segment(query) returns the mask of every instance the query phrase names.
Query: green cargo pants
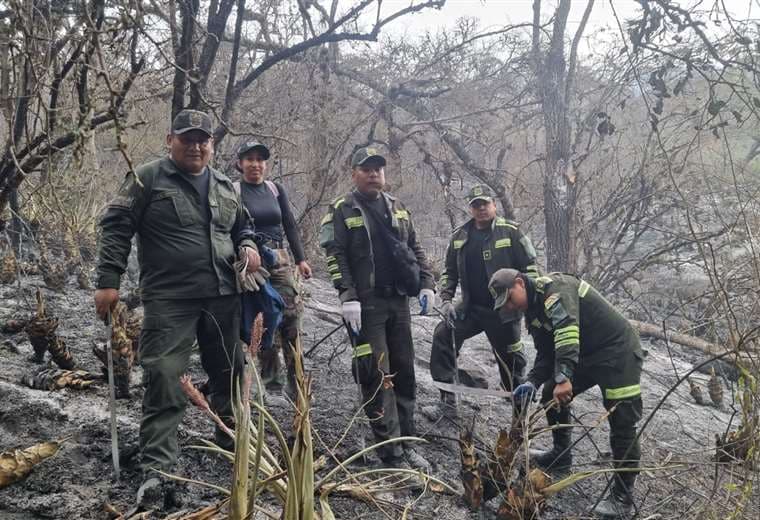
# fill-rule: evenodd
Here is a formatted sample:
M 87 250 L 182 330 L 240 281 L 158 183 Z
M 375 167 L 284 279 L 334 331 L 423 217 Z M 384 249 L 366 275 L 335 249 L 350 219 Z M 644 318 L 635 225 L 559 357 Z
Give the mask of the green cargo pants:
M 506 323 L 502 322 L 497 311 L 485 307 L 470 305 L 463 319 L 454 321 L 457 357 L 464 341 L 480 333 L 485 332 L 496 358 L 502 385 L 508 391 L 522 383 L 524 369 L 527 363 L 523 350 L 519 320 Z M 451 326 L 443 319 L 434 330 L 430 361 L 430 370 L 433 380 L 448 383 L 454 382 L 455 361 L 452 341 Z
M 366 413 L 377 442 L 399 437 L 415 435 L 414 415 L 416 386 L 414 366 L 414 350 L 411 331 L 411 319 L 408 297 L 398 295 L 387 297 L 371 295 L 361 298 L 362 312 L 362 329 L 357 342 L 352 365 L 355 380 L 360 384 Z M 378 455 L 383 461 L 402 456 L 403 448 L 400 443 L 392 443 L 378 449 Z
M 282 365 L 279 355 L 281 350 L 285 363 L 288 390 L 292 398 L 295 394 L 295 370 L 293 348 L 292 348 L 300 331 L 301 319 L 303 312 L 303 303 L 296 284 L 294 273 L 294 265 L 287 250 L 278 248 L 276 252 L 278 260 L 276 265 L 270 269 L 270 282 L 275 290 L 280 294 L 285 304 L 282 321 L 275 336 L 273 348 L 259 351 L 258 356 L 261 367 L 261 381 L 269 391 L 280 391 L 285 383 L 282 374 Z
M 197 338 L 200 350 L 201 362 L 209 377 L 209 399 L 211 407 L 226 421 L 230 421 L 232 416 L 230 400 L 233 378 L 241 375 L 245 357 L 238 341 L 240 309 L 239 294 L 201 299 L 153 300 L 144 302 L 145 312 L 140 342 L 139 360 L 143 370 L 144 391 L 140 432 L 141 469 L 153 468 L 167 470 L 175 464 L 178 456 L 177 429 L 185 410 L 187 399 L 180 386 L 180 378 L 187 370 L 193 345 Z
M 576 396 L 594 386 L 599 386 L 601 390 L 605 409 L 612 412 L 608 417 L 610 429 L 610 442 L 614 468 L 638 468 L 641 454 L 636 425 L 642 416 L 643 408 L 640 385 L 640 379 L 643 362 L 643 355 L 640 350 L 628 352 L 617 358 L 587 366 L 579 365 L 572 379 L 573 395 Z M 620 497 L 627 499 L 631 496 L 638 471 L 615 473 L 612 490 Z M 568 406 L 547 409 L 547 418 L 550 425 L 559 424 L 570 424 L 570 412 Z M 553 399 L 554 381 L 550 380 L 544 383 L 541 400 L 543 406 Z

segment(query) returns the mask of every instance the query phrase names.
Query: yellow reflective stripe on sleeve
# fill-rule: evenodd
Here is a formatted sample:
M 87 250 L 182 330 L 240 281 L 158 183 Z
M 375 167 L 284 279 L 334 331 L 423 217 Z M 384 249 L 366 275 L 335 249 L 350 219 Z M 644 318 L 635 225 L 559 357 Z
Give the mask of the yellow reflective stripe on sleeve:
M 578 294 L 580 298 L 584 298 L 586 294 L 590 288 L 590 286 L 587 282 L 582 280 L 578 288 Z
M 339 272 L 338 272 L 331 275 L 331 280 L 335 281 L 341 279 L 342 279 L 342 274 Z
M 403 209 L 399 209 L 394 212 L 395 217 L 398 219 L 404 219 L 408 220 L 409 218 L 409 214 L 407 210 Z
M 509 238 L 503 238 L 505 239 L 500 239 L 495 242 L 494 247 L 495 248 L 500 248 L 511 247 L 511 239 Z
M 569 325 L 554 331 L 554 339 L 555 349 L 565 346 L 572 346 L 579 345 L 579 327 L 576 325 Z
M 329 264 L 328 262 L 328 272 L 332 273 L 339 272 L 339 266 L 336 264 Z
M 327 262 L 329 263 L 333 262 L 337 262 L 337 258 L 334 256 L 327 256 Z
M 543 293 L 545 285 L 550 283 L 553 281 L 550 277 L 544 276 L 540 276 L 535 279 L 536 290 L 541 293 Z
M 523 350 L 523 344 L 520 340 L 518 342 L 508 345 L 508 351 L 511 352 L 518 352 Z
M 555 341 L 555 350 L 565 346 L 574 346 L 579 345 L 579 340 L 577 339 L 564 339 L 566 340 L 559 341 Z
M 352 217 L 348 217 L 344 219 L 346 227 L 350 229 L 364 226 L 364 221 L 362 216 L 356 216 Z
M 623 387 L 613 388 L 609 388 L 605 389 L 605 398 L 612 400 L 618 400 L 637 396 L 641 394 L 641 389 L 639 384 Z
M 527 276 L 535 281 L 536 277 L 537 279 L 539 275 L 538 267 L 537 266 L 532 264 L 527 266 L 526 265 L 526 269 L 525 273 Z
M 334 202 L 333 207 L 336 209 L 344 202 L 345 198 L 341 198 Z
M 372 354 L 370 343 L 358 344 L 353 351 L 353 358 L 363 357 Z
M 460 249 L 464 244 L 464 240 L 455 240 L 454 239 L 453 244 L 454 249 Z
M 329 213 L 325 215 L 321 221 L 321 225 L 324 225 L 328 223 L 332 222 L 333 218 L 333 214 L 331 213 Z

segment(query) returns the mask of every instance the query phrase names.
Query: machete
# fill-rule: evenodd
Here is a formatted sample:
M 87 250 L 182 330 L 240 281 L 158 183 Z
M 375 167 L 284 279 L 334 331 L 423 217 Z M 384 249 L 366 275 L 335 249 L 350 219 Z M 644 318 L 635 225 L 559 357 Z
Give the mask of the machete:
M 117 420 L 116 411 L 115 387 L 114 376 L 114 369 L 112 345 L 113 324 L 111 311 L 109 310 L 106 318 L 107 340 L 106 349 L 107 353 L 109 396 L 110 425 L 111 437 L 111 451 L 114 470 L 116 480 L 118 481 L 120 477 L 120 466 L 118 446 Z
M 512 393 L 503 390 L 499 390 L 483 388 L 478 388 L 459 385 L 437 381 L 433 381 L 433 385 L 442 390 L 456 394 L 462 394 L 483 397 L 494 397 L 511 399 Z

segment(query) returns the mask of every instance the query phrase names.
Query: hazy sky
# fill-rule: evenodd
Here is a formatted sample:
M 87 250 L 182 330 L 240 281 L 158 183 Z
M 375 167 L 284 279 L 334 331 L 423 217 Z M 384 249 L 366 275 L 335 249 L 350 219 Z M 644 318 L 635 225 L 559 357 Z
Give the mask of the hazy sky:
M 533 0 L 448 0 L 441 10 L 429 9 L 413 16 L 408 16 L 394 22 L 383 31 L 387 34 L 413 34 L 452 25 L 459 17 L 478 17 L 481 21 L 482 29 L 503 26 L 510 23 L 523 23 L 532 21 L 532 8 Z M 610 0 L 596 0 L 588 23 L 587 32 L 606 26 L 617 29 Z M 622 21 L 637 15 L 639 4 L 633 0 L 613 0 L 616 12 Z M 587 4 L 587 0 L 574 0 L 571 4 L 571 10 L 568 23 L 568 33 L 572 34 L 580 21 Z M 723 0 L 730 11 L 743 17 L 747 15 L 747 10 L 754 0 Z M 409 5 L 409 0 L 383 0 L 382 7 L 383 14 L 387 14 Z M 547 19 L 557 4 L 557 0 L 543 0 L 542 6 L 545 15 L 541 18 Z M 712 5 L 712 0 L 685 0 L 678 3 L 685 5 L 691 5 L 698 1 L 705 9 Z M 757 15 L 758 7 L 752 14 Z

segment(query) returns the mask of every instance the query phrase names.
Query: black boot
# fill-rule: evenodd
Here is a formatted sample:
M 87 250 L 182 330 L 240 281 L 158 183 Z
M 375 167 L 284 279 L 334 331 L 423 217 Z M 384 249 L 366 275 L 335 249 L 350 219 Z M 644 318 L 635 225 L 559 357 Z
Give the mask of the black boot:
M 547 418 L 549 425 L 556 428 L 552 430 L 553 444 L 552 450 L 530 450 L 530 457 L 533 464 L 548 471 L 561 472 L 565 472 L 569 471 L 572 465 L 572 453 L 570 448 L 572 439 L 572 434 L 569 422 L 570 417 L 569 408 L 563 407 L 558 411 L 551 408 L 547 413 Z

